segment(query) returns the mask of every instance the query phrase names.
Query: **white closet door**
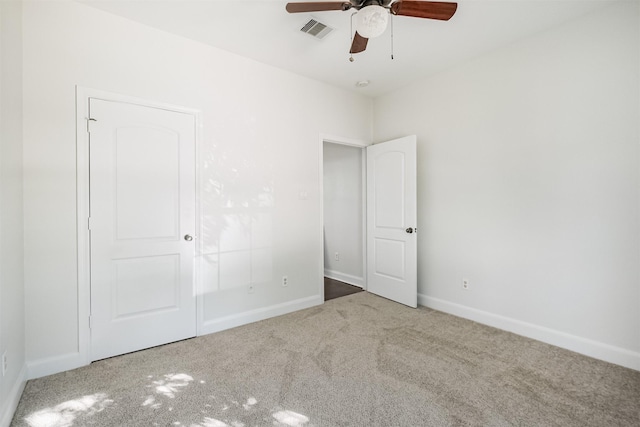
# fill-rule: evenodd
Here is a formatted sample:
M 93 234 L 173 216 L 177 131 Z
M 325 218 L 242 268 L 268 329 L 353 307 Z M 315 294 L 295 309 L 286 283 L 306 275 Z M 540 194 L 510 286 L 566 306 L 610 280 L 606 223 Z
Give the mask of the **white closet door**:
M 90 99 L 90 231 L 91 253 L 91 359 L 96 360 L 196 336 L 196 298 L 194 285 L 195 223 L 195 116 L 188 114 L 120 102 Z

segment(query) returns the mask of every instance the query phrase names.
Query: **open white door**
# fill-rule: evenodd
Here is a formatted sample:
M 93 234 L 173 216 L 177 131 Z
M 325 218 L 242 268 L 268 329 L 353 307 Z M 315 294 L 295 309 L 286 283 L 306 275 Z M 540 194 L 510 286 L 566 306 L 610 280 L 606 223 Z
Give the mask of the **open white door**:
M 412 307 L 417 307 L 417 261 L 416 214 L 416 136 L 414 135 L 367 147 L 367 291 Z
M 195 174 L 195 116 L 174 111 L 90 98 L 90 173 L 91 361 L 196 336 L 196 299 L 194 290 Z

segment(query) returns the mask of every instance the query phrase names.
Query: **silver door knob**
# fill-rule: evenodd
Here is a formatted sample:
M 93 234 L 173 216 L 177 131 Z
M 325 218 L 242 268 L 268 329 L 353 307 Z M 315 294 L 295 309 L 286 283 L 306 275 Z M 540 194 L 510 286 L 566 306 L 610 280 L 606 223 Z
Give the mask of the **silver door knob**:
M 414 229 L 410 227 L 405 230 L 405 232 L 410 234 L 414 232 Z
M 188 234 L 184 236 L 184 240 L 188 241 L 192 241 L 193 239 L 194 238 L 190 235 Z

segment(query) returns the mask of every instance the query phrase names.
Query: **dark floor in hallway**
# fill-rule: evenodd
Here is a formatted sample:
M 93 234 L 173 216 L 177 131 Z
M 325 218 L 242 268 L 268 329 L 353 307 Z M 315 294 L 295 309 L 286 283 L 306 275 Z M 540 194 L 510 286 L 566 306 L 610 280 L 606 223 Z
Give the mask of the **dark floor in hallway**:
M 361 288 L 336 280 L 325 277 L 324 279 L 325 301 L 359 292 L 363 291 Z

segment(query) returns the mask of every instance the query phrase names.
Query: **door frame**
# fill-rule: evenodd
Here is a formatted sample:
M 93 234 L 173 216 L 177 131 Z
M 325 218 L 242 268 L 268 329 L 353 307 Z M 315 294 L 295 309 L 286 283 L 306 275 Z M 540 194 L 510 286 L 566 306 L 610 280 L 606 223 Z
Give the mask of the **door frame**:
M 195 120 L 195 204 L 195 217 L 196 241 L 194 259 L 194 289 L 196 296 L 196 334 L 201 335 L 203 320 L 203 306 L 200 257 L 201 251 L 201 242 L 197 239 L 201 229 L 200 170 L 199 165 L 202 128 L 201 114 L 200 110 L 159 102 L 152 101 L 112 92 L 79 86 L 76 86 L 76 213 L 77 235 L 77 268 L 78 352 L 82 365 L 88 365 L 91 361 L 90 318 L 91 299 L 90 294 L 90 243 L 88 222 L 90 197 L 89 188 L 89 135 L 88 131 L 89 119 L 89 99 L 92 98 L 115 102 L 119 102 L 160 109 L 192 115 Z
M 367 230 L 366 223 L 367 214 L 366 179 L 366 147 L 373 143 L 363 140 L 325 134 L 319 134 L 319 177 L 320 199 L 320 240 L 321 244 L 319 252 L 320 266 L 319 294 L 323 303 L 325 298 L 324 291 L 324 197 L 324 144 L 325 142 L 357 148 L 361 149 L 362 175 L 362 211 L 362 248 L 363 258 L 362 262 L 363 274 L 363 290 L 367 290 L 367 238 L 366 234 Z

